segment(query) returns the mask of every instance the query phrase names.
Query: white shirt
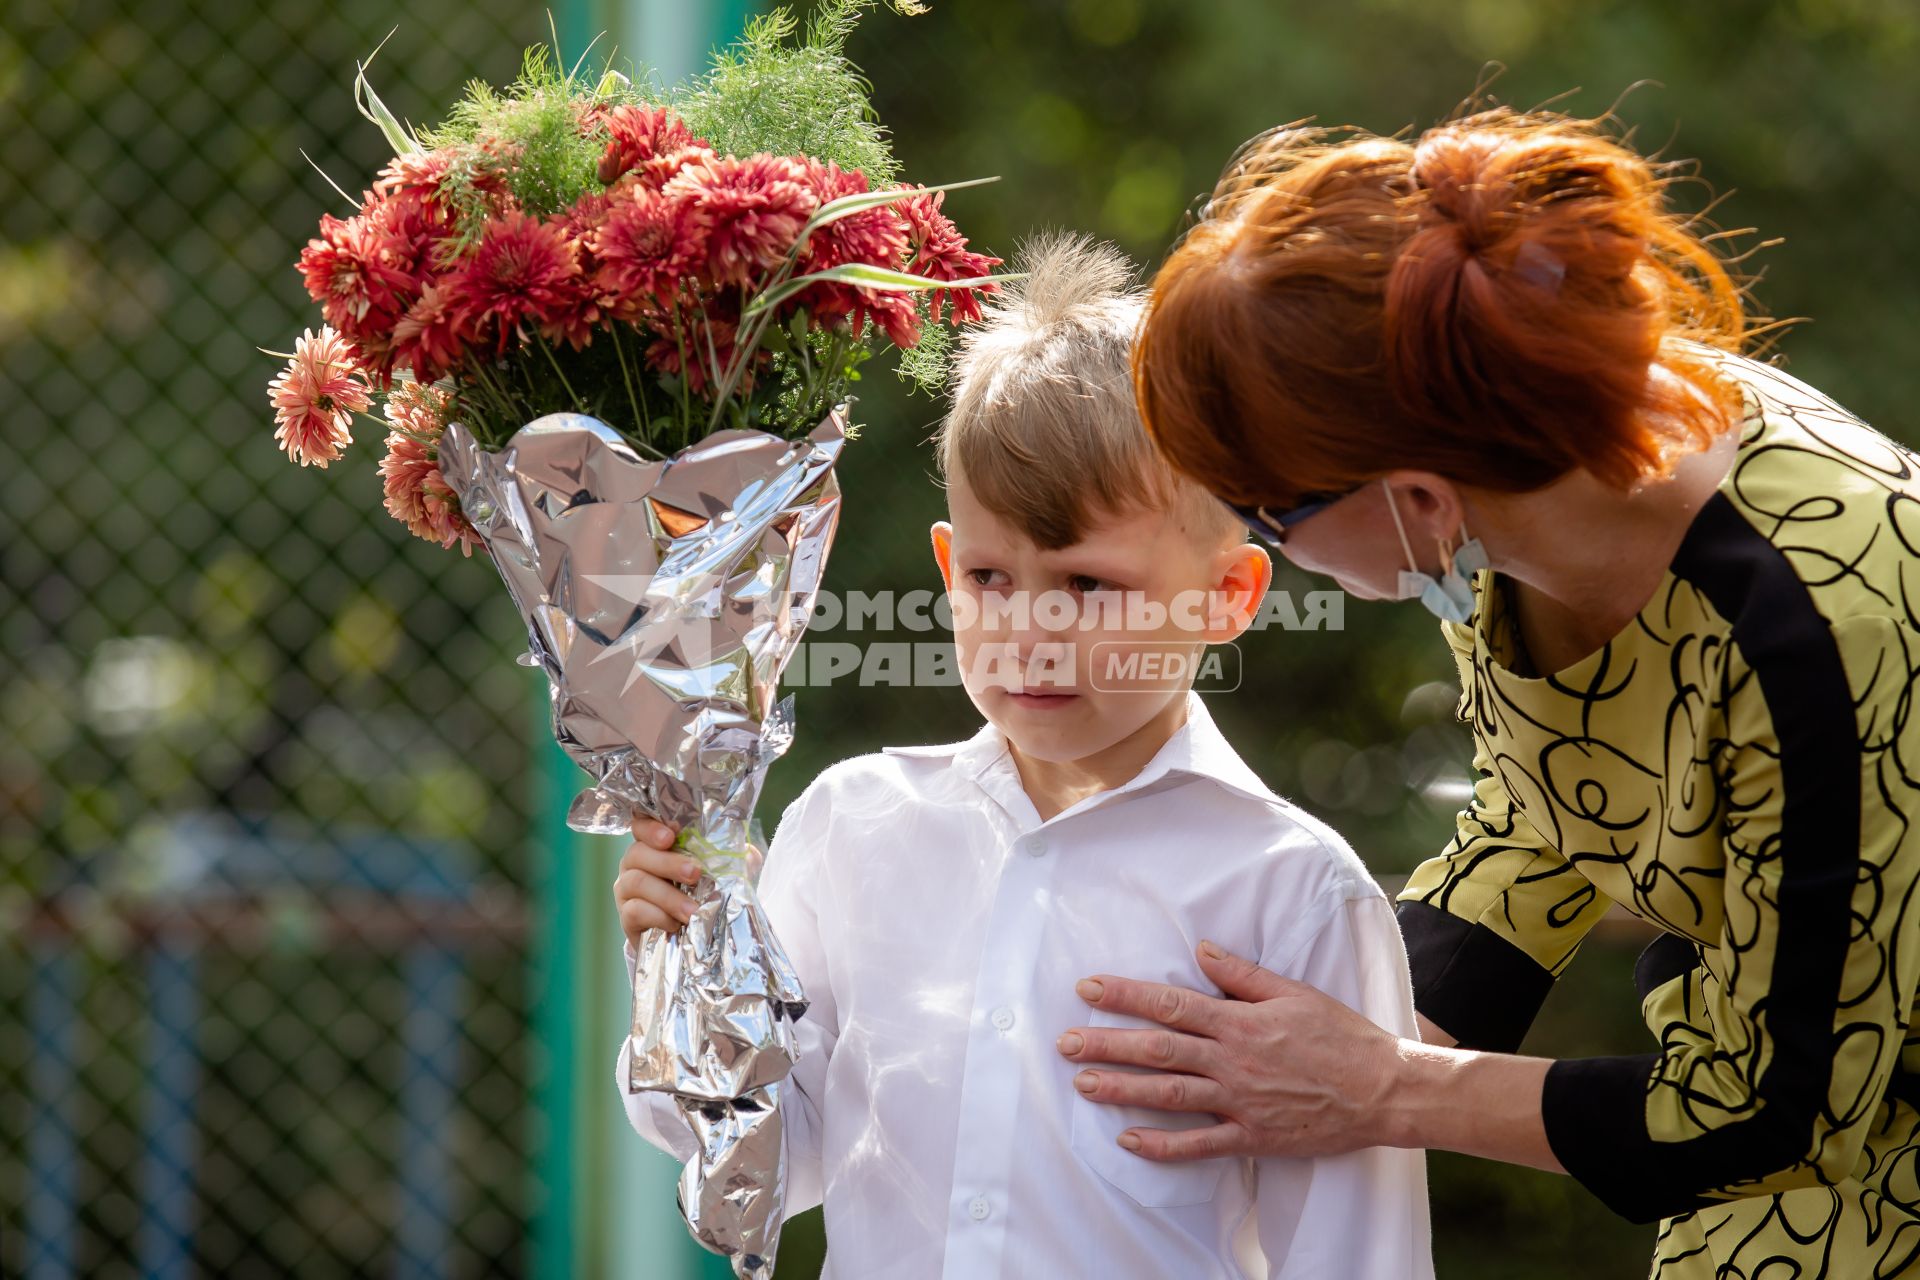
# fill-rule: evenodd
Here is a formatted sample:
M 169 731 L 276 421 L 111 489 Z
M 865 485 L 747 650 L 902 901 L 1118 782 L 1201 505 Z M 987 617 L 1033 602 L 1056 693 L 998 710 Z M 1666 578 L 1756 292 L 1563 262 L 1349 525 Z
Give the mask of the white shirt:
M 1133 1023 L 1091 1010 L 1074 992 L 1076 980 L 1104 972 L 1218 992 L 1199 969 L 1194 949 L 1205 938 L 1323 990 L 1398 1035 L 1416 1036 L 1405 951 L 1388 902 L 1352 851 L 1328 828 L 1270 792 L 1224 741 L 1198 697 L 1189 695 L 1188 720 L 1134 779 L 1043 822 L 1022 787 L 1003 737 L 989 725 L 965 744 L 890 749 L 828 768 L 786 811 L 771 842 L 759 891 L 810 998 L 786 1112 L 791 1214 L 825 1202 L 829 1276 L 845 1280 L 1076 1276 L 1107 1280 L 1262 1276 L 1365 1280 L 1432 1277 L 1424 1152 L 1379 1148 L 1323 1159 L 1224 1159 L 1157 1165 L 1119 1148 L 1115 1138 L 1133 1124 L 1183 1128 L 1215 1120 L 1089 1103 L 1071 1085 L 1078 1067 L 1057 1053 L 1055 1039 L 1071 1026 Z M 637 1131 L 684 1161 L 694 1148 L 670 1103 L 645 1093 L 625 1100 Z

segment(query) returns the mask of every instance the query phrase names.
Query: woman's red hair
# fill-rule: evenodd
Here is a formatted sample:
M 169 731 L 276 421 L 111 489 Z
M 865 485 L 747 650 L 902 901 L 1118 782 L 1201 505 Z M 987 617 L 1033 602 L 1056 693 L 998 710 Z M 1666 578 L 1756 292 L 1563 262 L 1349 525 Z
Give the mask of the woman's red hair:
M 1411 141 L 1290 126 L 1255 139 L 1230 164 L 1202 217 L 1159 271 L 1134 355 L 1136 390 L 1148 428 L 1173 464 L 1228 501 L 1281 507 L 1307 494 L 1342 492 L 1396 467 L 1428 470 L 1461 482 L 1510 492 L 1535 489 L 1578 467 L 1624 488 L 1725 428 L 1738 395 L 1671 338 L 1737 351 L 1750 332 L 1738 288 L 1721 259 L 1665 202 L 1665 181 L 1655 167 L 1590 120 L 1498 109 L 1439 126 Z M 1683 380 L 1650 379 L 1656 355 Z M 1688 383 L 1710 392 L 1703 404 Z

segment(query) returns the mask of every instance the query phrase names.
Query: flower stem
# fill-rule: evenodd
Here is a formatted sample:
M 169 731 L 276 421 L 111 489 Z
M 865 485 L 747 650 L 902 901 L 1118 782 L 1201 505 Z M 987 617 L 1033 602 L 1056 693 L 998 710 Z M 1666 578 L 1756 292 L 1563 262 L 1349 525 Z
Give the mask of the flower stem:
M 690 442 L 692 410 L 690 387 L 690 370 L 688 365 L 684 315 L 677 301 L 674 307 L 674 337 L 679 359 L 682 411 L 680 417 L 682 448 Z
M 579 397 L 572 387 L 551 348 L 542 336 L 536 334 L 532 337 L 534 342 L 546 356 L 570 399 L 576 412 L 584 413 L 588 410 L 585 401 Z
M 490 449 L 499 447 L 511 430 L 518 413 L 506 391 L 494 383 L 484 357 L 473 356 L 469 358 L 469 367 L 475 375 L 476 385 L 493 400 L 502 425 L 502 432 L 499 439 L 481 440 L 482 446 Z
M 645 410 L 643 393 L 638 393 L 627 363 L 620 331 L 621 323 L 616 320 L 611 325 L 612 339 L 636 424 L 635 433 L 636 437 L 645 439 L 651 422 Z

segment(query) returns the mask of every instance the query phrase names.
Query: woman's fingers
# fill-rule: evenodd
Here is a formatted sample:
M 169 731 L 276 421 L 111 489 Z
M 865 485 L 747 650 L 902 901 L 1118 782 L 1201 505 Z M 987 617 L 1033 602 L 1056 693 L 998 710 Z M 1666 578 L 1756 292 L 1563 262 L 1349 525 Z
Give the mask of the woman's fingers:
M 1104 975 L 1079 982 L 1075 990 L 1088 1004 L 1108 1012 L 1137 1016 L 1186 1032 L 1208 1035 L 1221 1025 L 1224 1002 L 1185 988 Z
M 1087 1070 L 1074 1076 L 1074 1087 L 1088 1100 L 1110 1105 L 1146 1107 L 1158 1110 L 1221 1114 L 1230 1108 L 1230 1099 L 1218 1083 L 1204 1076 L 1181 1074 L 1145 1074 L 1127 1071 Z
M 1229 997 L 1246 1002 L 1258 1002 L 1286 995 L 1301 985 L 1275 974 L 1247 959 L 1234 955 L 1212 942 L 1203 942 L 1196 952 L 1202 969 Z
M 1400 1040 L 1339 1001 L 1315 989 L 1245 964 L 1239 973 L 1227 973 L 1230 957 L 1208 956 L 1215 979 L 1246 994 L 1267 994 L 1265 1000 L 1214 1000 L 1180 988 L 1101 977 L 1098 992 L 1082 994 L 1101 1008 L 1142 1015 L 1166 1025 L 1144 1029 L 1075 1028 L 1062 1037 L 1062 1054 L 1089 1067 L 1074 1077 L 1074 1086 L 1089 1102 L 1215 1114 L 1237 1127 L 1205 1138 L 1134 1131 L 1144 1150 L 1169 1153 L 1154 1158 L 1184 1159 L 1224 1153 L 1215 1143 L 1231 1140 L 1263 1155 L 1327 1156 L 1381 1143 L 1389 1137 L 1388 1106 L 1400 1061 Z M 1182 1035 L 1179 1024 L 1199 1029 Z
M 1070 1030 L 1059 1038 L 1057 1046 L 1062 1055 L 1075 1061 L 1139 1066 L 1155 1070 L 1204 1074 L 1212 1041 L 1164 1029 L 1125 1029 L 1078 1027 Z
M 1243 1126 L 1230 1121 L 1211 1126 L 1185 1130 L 1129 1129 L 1119 1136 L 1120 1145 L 1147 1159 L 1160 1162 L 1179 1161 L 1257 1154 L 1252 1136 Z

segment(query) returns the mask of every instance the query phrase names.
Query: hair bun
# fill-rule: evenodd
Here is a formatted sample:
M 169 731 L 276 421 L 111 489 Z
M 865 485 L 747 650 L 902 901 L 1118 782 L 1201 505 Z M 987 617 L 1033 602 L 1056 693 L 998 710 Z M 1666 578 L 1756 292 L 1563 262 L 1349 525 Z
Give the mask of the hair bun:
M 1504 138 L 1495 132 L 1442 128 L 1430 131 L 1415 147 L 1411 169 L 1417 191 L 1425 194 L 1417 209 L 1422 226 L 1451 229 L 1465 253 L 1478 256 L 1512 234 L 1519 227 L 1522 196 L 1516 185 Z
M 1276 504 L 1354 486 L 1397 466 L 1509 491 L 1535 490 L 1578 467 L 1621 488 L 1662 471 L 1681 450 L 1724 429 L 1738 403 L 1713 363 L 1682 338 L 1737 351 L 1749 330 L 1738 284 L 1689 218 L 1665 206 L 1663 171 L 1614 135 L 1611 121 L 1496 108 L 1439 125 L 1413 140 L 1293 126 L 1264 136 L 1228 168 L 1203 220 L 1162 266 L 1135 356 L 1136 388 L 1152 433 L 1176 464 L 1234 502 Z M 1650 377 L 1656 360 L 1681 378 Z

